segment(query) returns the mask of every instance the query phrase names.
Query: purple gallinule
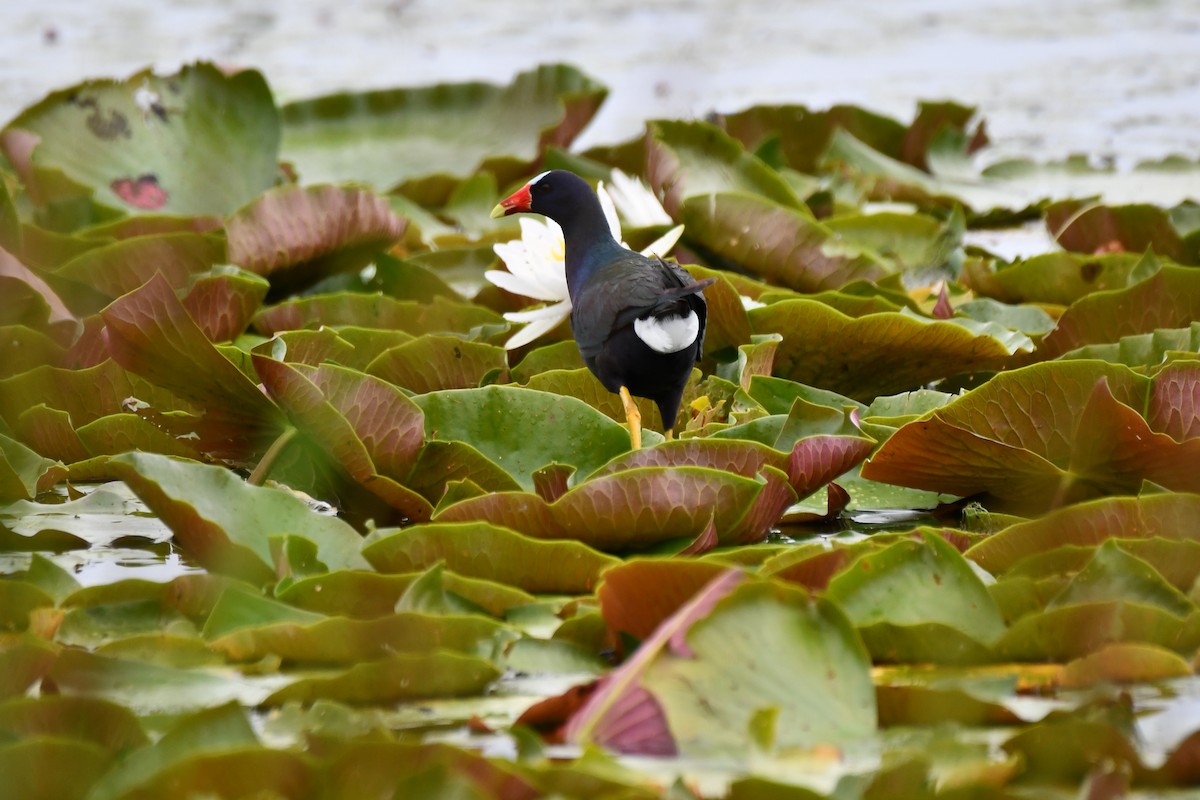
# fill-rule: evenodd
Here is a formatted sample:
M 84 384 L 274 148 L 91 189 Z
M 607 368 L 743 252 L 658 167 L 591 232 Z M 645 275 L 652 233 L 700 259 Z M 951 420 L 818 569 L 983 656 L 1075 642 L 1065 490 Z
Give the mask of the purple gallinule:
M 678 265 L 632 252 L 613 238 L 596 194 L 585 180 L 563 169 L 541 173 L 496 206 L 492 213 L 493 218 L 520 212 L 538 213 L 559 223 L 564 233 L 566 278 L 572 304 L 571 328 L 586 365 L 609 391 L 620 394 L 629 426 L 633 449 L 641 447 L 641 418 L 632 396 L 649 398 L 658 406 L 667 438 L 671 439 L 684 387 L 696 362 L 701 357 L 707 310 L 702 290 L 716 279 L 697 281 Z

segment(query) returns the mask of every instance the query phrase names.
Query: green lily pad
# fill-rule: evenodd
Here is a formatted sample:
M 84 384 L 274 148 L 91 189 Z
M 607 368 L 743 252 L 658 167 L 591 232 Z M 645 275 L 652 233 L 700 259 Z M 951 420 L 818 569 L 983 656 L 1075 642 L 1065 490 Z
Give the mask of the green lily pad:
M 661 198 L 665 209 L 673 216 L 678 216 L 685 200 L 690 197 L 726 192 L 741 192 L 760 196 L 803 213 L 805 209 L 801 201 L 782 178 L 766 164 L 744 149 L 742 144 L 716 126 L 703 121 L 687 121 L 657 120 L 649 124 L 647 177 Z
M 607 93 L 604 88 L 571 66 L 549 65 L 519 74 L 507 88 L 483 83 L 446 84 L 416 89 L 383 90 L 359 95 L 339 94 L 288 104 L 281 109 L 284 125 L 282 158 L 293 163 L 306 183 L 351 181 L 373 185 L 382 191 L 432 178 L 457 182 L 481 169 L 494 173 L 501 185 L 513 181 L 533 164 L 544 142 L 566 147 L 591 117 Z M 432 198 L 436 204 L 446 199 L 449 189 L 442 189 Z
M 1158 646 L 1136 643 L 1115 643 L 1067 664 L 1062 672 L 1061 683 L 1067 689 L 1084 688 L 1103 683 L 1131 683 L 1152 682 L 1189 676 L 1193 673 L 1191 666 L 1177 654 Z
M 9 744 L 0 745 L 0 768 L 5 776 L 5 791 L 13 796 L 35 800 L 81 800 L 87 796 L 90 789 L 109 767 L 113 756 L 97 746 L 87 742 L 46 737 L 36 737 Z
M 515 634 L 504 635 L 504 626 L 483 617 L 435 615 L 412 612 L 401 612 L 369 620 L 358 620 L 336 617 L 323 619 L 309 623 L 281 622 L 246 627 L 215 638 L 209 645 L 233 661 L 253 661 L 269 656 L 276 656 L 288 663 L 315 664 L 345 664 L 385 657 L 392 653 L 422 653 L 439 648 L 488 657 L 505 638 L 515 638 Z
M 300 536 L 316 543 L 319 559 L 331 569 L 364 568 L 368 565 L 358 553 L 361 538 L 349 525 L 335 518 L 315 514 L 305 503 L 287 491 L 248 485 L 228 469 L 143 453 L 130 453 L 113 459 L 113 464 L 123 478 L 157 515 L 172 528 L 176 542 L 207 569 L 262 583 L 275 576 L 269 538 L 278 535 Z
M 770 582 L 742 582 L 741 573 L 731 570 L 713 579 L 673 615 L 587 700 L 567 725 L 566 735 L 574 741 L 593 741 L 623 752 L 663 755 L 678 753 L 698 756 L 747 752 L 753 747 L 752 718 L 764 709 L 775 717 L 773 741 L 780 747 L 809 747 L 819 742 L 849 741 L 872 734 L 876 723 L 875 699 L 867 655 L 849 623 L 832 604 L 810 600 L 805 592 Z M 797 668 L 808 676 L 799 679 Z
M 1097 547 L 1091 560 L 1046 607 L 1053 608 L 1075 604 L 1117 600 L 1123 600 L 1160 608 L 1177 616 L 1185 617 L 1196 610 L 1196 605 L 1182 592 L 1169 584 L 1150 564 L 1122 550 L 1115 540 L 1109 539 Z
M 1093 292 L 1127 288 L 1142 259 L 1140 255 L 1126 253 L 1087 255 L 1063 252 L 1052 252 L 1017 260 L 1010 264 L 997 263 L 989 259 L 967 259 L 964 263 L 963 282 L 977 294 L 1006 303 L 1042 303 L 1066 306 Z
M 548 464 L 561 463 L 576 466 L 579 475 L 586 475 L 629 447 L 628 434 L 621 426 L 581 401 L 544 392 L 505 386 L 489 386 L 482 388 L 433 392 L 413 398 L 424 412 L 426 436 L 430 439 L 457 440 L 470 444 L 514 477 L 523 488 L 533 490 L 533 473 Z
M 363 662 L 336 673 L 299 678 L 273 693 L 264 702 L 269 705 L 279 705 L 291 702 L 309 703 L 317 699 L 328 699 L 351 704 L 379 704 L 424 698 L 478 695 L 500 675 L 500 670 L 486 659 L 444 650 L 433 650 L 414 654 L 393 654 L 381 659 Z
M 363 555 L 379 570 L 393 573 L 428 568 L 439 562 L 460 575 L 487 578 L 534 593 L 552 593 L 575 594 L 591 591 L 596 585 L 601 571 L 620 562 L 579 542 L 537 540 L 490 522 L 440 523 L 413 526 L 402 529 L 381 529 L 368 536 L 363 546 Z
M 329 615 L 338 615 L 358 619 L 373 619 L 393 613 L 397 603 L 423 572 L 412 572 L 386 575 L 371 571 L 340 570 L 336 572 L 301 579 L 278 591 L 279 599 L 296 607 Z M 508 609 L 534 602 L 532 594 L 497 581 L 462 576 L 448 570 L 442 570 L 443 589 L 456 595 L 493 617 L 503 618 Z
M 1005 632 L 1005 626 L 999 610 L 984 586 L 957 550 L 936 534 L 924 533 L 921 541 L 900 541 L 881 551 L 864 555 L 830 580 L 824 596 L 837 603 L 858 628 L 865 628 L 883 623 L 894 627 L 886 637 L 864 636 L 877 659 L 883 653 L 874 646 L 888 639 L 887 649 L 901 661 L 938 659 L 943 653 L 948 661 L 958 661 L 963 654 L 951 645 L 947 637 L 931 652 L 922 652 L 925 658 L 914 658 L 914 650 L 924 650 L 922 626 L 935 625 L 951 629 L 983 645 L 991 645 Z
M 31 499 L 50 488 L 66 476 L 65 467 L 59 462 L 45 458 L 22 444 L 0 433 L 0 502 Z
M 130 213 L 223 214 L 232 212 L 275 183 L 280 135 L 280 118 L 262 74 L 249 69 L 229 76 L 209 63 L 185 67 L 176 75 L 160 76 L 147 69 L 121 81 L 92 81 L 54 93 L 13 120 L 4 130 L 4 138 L 17 134 L 34 135 L 38 142 L 32 156 L 33 180 L 44 200 L 54 197 L 52 173 L 59 172 L 94 192 L 99 203 Z

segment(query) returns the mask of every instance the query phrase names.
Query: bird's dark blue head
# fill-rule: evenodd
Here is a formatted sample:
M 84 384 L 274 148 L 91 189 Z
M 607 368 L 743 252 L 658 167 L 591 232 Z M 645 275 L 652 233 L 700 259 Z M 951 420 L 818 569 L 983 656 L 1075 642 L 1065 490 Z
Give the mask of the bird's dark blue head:
M 569 239 L 574 231 L 581 235 L 589 235 L 598 224 L 602 232 L 608 232 L 608 225 L 598 198 L 589 184 L 577 175 L 566 170 L 550 170 L 535 177 L 496 206 L 492 212 L 493 218 L 523 212 L 537 213 L 552 219 L 560 225 Z
M 565 242 L 565 263 L 568 286 L 573 298 L 581 286 L 601 266 L 611 260 L 614 255 L 628 252 L 614 239 L 598 197 L 587 182 L 573 173 L 563 170 L 550 170 L 537 176 L 499 203 L 492 211 L 492 217 L 498 217 L 523 212 L 537 213 L 553 220 L 562 228 Z

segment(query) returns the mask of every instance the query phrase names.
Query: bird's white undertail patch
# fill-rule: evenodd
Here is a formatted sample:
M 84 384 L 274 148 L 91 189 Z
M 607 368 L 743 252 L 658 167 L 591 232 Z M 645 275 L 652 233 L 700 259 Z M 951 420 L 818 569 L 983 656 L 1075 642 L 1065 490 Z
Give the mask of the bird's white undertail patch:
M 660 318 L 649 317 L 636 319 L 634 323 L 635 334 L 649 347 L 657 352 L 666 354 L 677 352 L 689 346 L 696 340 L 699 330 L 699 318 L 693 310 L 685 316 Z

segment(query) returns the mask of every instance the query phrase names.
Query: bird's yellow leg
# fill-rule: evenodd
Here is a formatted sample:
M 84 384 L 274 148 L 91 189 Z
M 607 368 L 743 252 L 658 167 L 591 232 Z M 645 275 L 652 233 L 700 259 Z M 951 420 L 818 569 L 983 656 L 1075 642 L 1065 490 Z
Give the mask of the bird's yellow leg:
M 670 441 L 674 439 L 674 433 L 673 428 L 668 428 L 665 432 L 665 440 Z
M 640 449 L 641 445 L 641 415 L 631 395 L 625 386 L 621 386 L 619 392 L 624 408 L 629 428 L 631 443 L 631 448 L 635 450 Z

